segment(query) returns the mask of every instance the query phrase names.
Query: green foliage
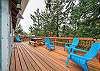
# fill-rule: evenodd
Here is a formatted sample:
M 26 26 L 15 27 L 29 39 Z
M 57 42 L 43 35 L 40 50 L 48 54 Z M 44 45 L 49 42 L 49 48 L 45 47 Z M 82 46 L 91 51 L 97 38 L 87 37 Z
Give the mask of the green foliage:
M 81 37 L 83 34 L 86 38 L 86 36 L 89 37 L 94 37 L 94 39 L 96 35 L 99 34 L 100 34 L 100 28 L 99 30 L 100 26 L 99 23 L 97 26 L 97 22 L 100 22 L 98 21 L 99 17 L 98 16 L 100 15 L 99 10 L 100 5 L 98 4 L 97 0 L 79 0 L 79 4 L 75 6 L 72 10 L 71 15 L 71 24 L 75 24 L 76 28 L 74 29 L 79 32 L 80 34 L 81 32 Z
M 15 34 L 17 35 L 18 34 L 22 35 L 26 35 L 28 34 L 24 31 L 23 30 L 21 24 L 17 24 L 19 25 L 16 25 Z
M 42 30 L 42 22 L 39 10 L 38 8 L 35 12 L 34 10 L 34 15 L 30 14 L 32 15 L 30 15 L 32 20 L 33 20 L 33 25 L 30 25 L 29 30 L 30 32 L 35 34 L 36 35 L 40 35 L 40 34 Z
M 87 37 L 100 38 L 95 36 L 100 34 L 100 20 L 99 22 L 100 16 L 99 18 L 100 14 L 100 5 L 98 1 L 99 0 L 56 0 L 52 1 L 54 0 L 50 0 L 46 2 L 46 8 L 44 12 L 40 12 L 38 8 L 34 13 L 34 14 L 35 15 L 31 14 L 31 18 L 33 21 L 33 26 L 32 24 L 29 28 L 29 31 L 32 33 L 33 32 L 38 35 L 40 36 L 41 35 L 46 34 L 44 35 L 48 36 L 48 32 L 52 32 L 52 36 L 53 35 L 59 36 L 59 34 L 63 35 L 70 36 L 71 34 L 75 36 L 75 33 L 74 32 L 78 33 L 80 37 Z

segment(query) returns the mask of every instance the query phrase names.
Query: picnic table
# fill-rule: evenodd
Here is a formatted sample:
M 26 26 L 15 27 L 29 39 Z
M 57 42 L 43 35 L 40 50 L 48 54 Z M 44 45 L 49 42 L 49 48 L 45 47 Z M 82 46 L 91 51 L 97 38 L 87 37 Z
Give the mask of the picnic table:
M 42 41 L 41 42 L 42 38 L 38 38 L 34 37 L 36 38 L 32 38 L 32 40 L 28 42 L 31 44 L 35 47 L 39 46 L 39 45 Z

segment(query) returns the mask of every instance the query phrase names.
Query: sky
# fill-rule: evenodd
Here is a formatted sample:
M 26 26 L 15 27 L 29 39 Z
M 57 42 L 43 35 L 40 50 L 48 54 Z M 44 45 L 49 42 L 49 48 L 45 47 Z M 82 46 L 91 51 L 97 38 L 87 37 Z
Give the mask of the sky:
M 29 31 L 28 30 L 29 26 L 33 24 L 33 22 L 30 17 L 30 13 L 31 14 L 35 13 L 33 12 L 36 11 L 37 8 L 39 8 L 41 12 L 41 9 L 43 11 L 45 7 L 45 3 L 44 0 L 29 0 L 29 1 L 24 12 L 22 16 L 23 16 L 24 19 L 20 19 L 22 20 L 19 22 L 21 25 L 23 30 L 28 33 Z

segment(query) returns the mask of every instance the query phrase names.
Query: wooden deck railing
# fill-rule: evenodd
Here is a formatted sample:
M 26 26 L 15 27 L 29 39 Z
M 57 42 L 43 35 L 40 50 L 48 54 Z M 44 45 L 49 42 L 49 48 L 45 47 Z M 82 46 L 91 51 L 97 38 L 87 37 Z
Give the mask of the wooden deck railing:
M 90 38 L 79 38 L 79 43 L 78 48 L 80 48 L 85 50 L 89 50 L 90 47 L 92 43 L 93 43 L 97 40 L 96 39 Z M 73 39 L 73 37 L 65 37 L 67 38 L 63 37 L 50 37 L 51 39 L 55 44 L 56 45 L 60 46 L 64 46 L 65 43 L 71 43 Z
M 92 44 L 97 41 L 100 42 L 100 39 L 98 40 L 91 38 L 81 38 L 80 36 L 79 40 L 79 44 L 77 48 L 80 48 L 86 51 L 88 51 L 90 49 L 91 45 Z M 72 37 L 65 37 L 67 38 L 63 37 L 50 37 L 50 39 L 56 44 L 54 45 L 60 46 L 64 46 L 65 43 L 71 43 L 73 39 Z M 97 56 L 97 57 L 100 63 L 100 50 Z
M 86 51 L 88 51 L 90 49 L 91 45 L 92 44 L 97 41 L 99 41 L 100 43 L 100 39 L 98 40 L 91 38 L 83 38 L 79 37 L 79 44 L 77 48 L 80 48 Z M 55 45 L 60 46 L 64 46 L 65 43 L 71 43 L 73 39 L 73 37 L 50 37 L 50 38 L 54 43 Z M 98 55 L 99 63 L 100 61 L 100 51 Z M 44 37 L 40 37 L 43 38 L 38 42 L 42 42 L 44 39 Z

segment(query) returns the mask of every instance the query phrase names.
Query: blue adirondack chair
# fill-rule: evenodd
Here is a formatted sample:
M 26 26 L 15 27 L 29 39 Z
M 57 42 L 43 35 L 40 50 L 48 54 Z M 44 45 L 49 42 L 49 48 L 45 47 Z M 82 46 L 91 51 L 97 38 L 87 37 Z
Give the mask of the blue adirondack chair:
M 45 44 L 49 50 L 54 49 L 55 49 L 54 43 L 52 42 L 51 41 L 49 37 L 46 37 L 44 41 L 45 43 Z
M 48 37 L 47 36 L 44 40 L 45 45 L 47 46 L 48 41 L 50 41 L 50 38 Z
M 16 42 L 21 42 L 21 39 L 19 35 L 17 35 L 15 39 L 16 39 Z
M 70 53 L 72 48 L 74 48 L 78 46 L 79 41 L 78 37 L 74 37 L 73 41 L 71 42 L 73 43 L 66 43 L 64 46 L 64 52 L 67 48 L 68 51 L 68 55 Z M 67 46 L 68 44 L 69 46 Z M 71 44 L 72 45 L 70 45 L 70 44 Z M 73 52 L 73 51 L 72 50 L 72 52 Z
M 90 49 L 85 55 L 81 56 L 78 55 L 73 53 L 70 53 L 67 58 L 66 63 L 67 65 L 68 63 L 68 61 L 71 60 L 77 64 L 78 64 L 82 67 L 84 71 L 88 71 L 88 69 L 87 62 L 95 57 L 100 49 L 100 43 L 98 42 L 94 42 L 96 43 L 93 43 Z M 74 49 L 73 48 L 73 50 L 74 50 Z

